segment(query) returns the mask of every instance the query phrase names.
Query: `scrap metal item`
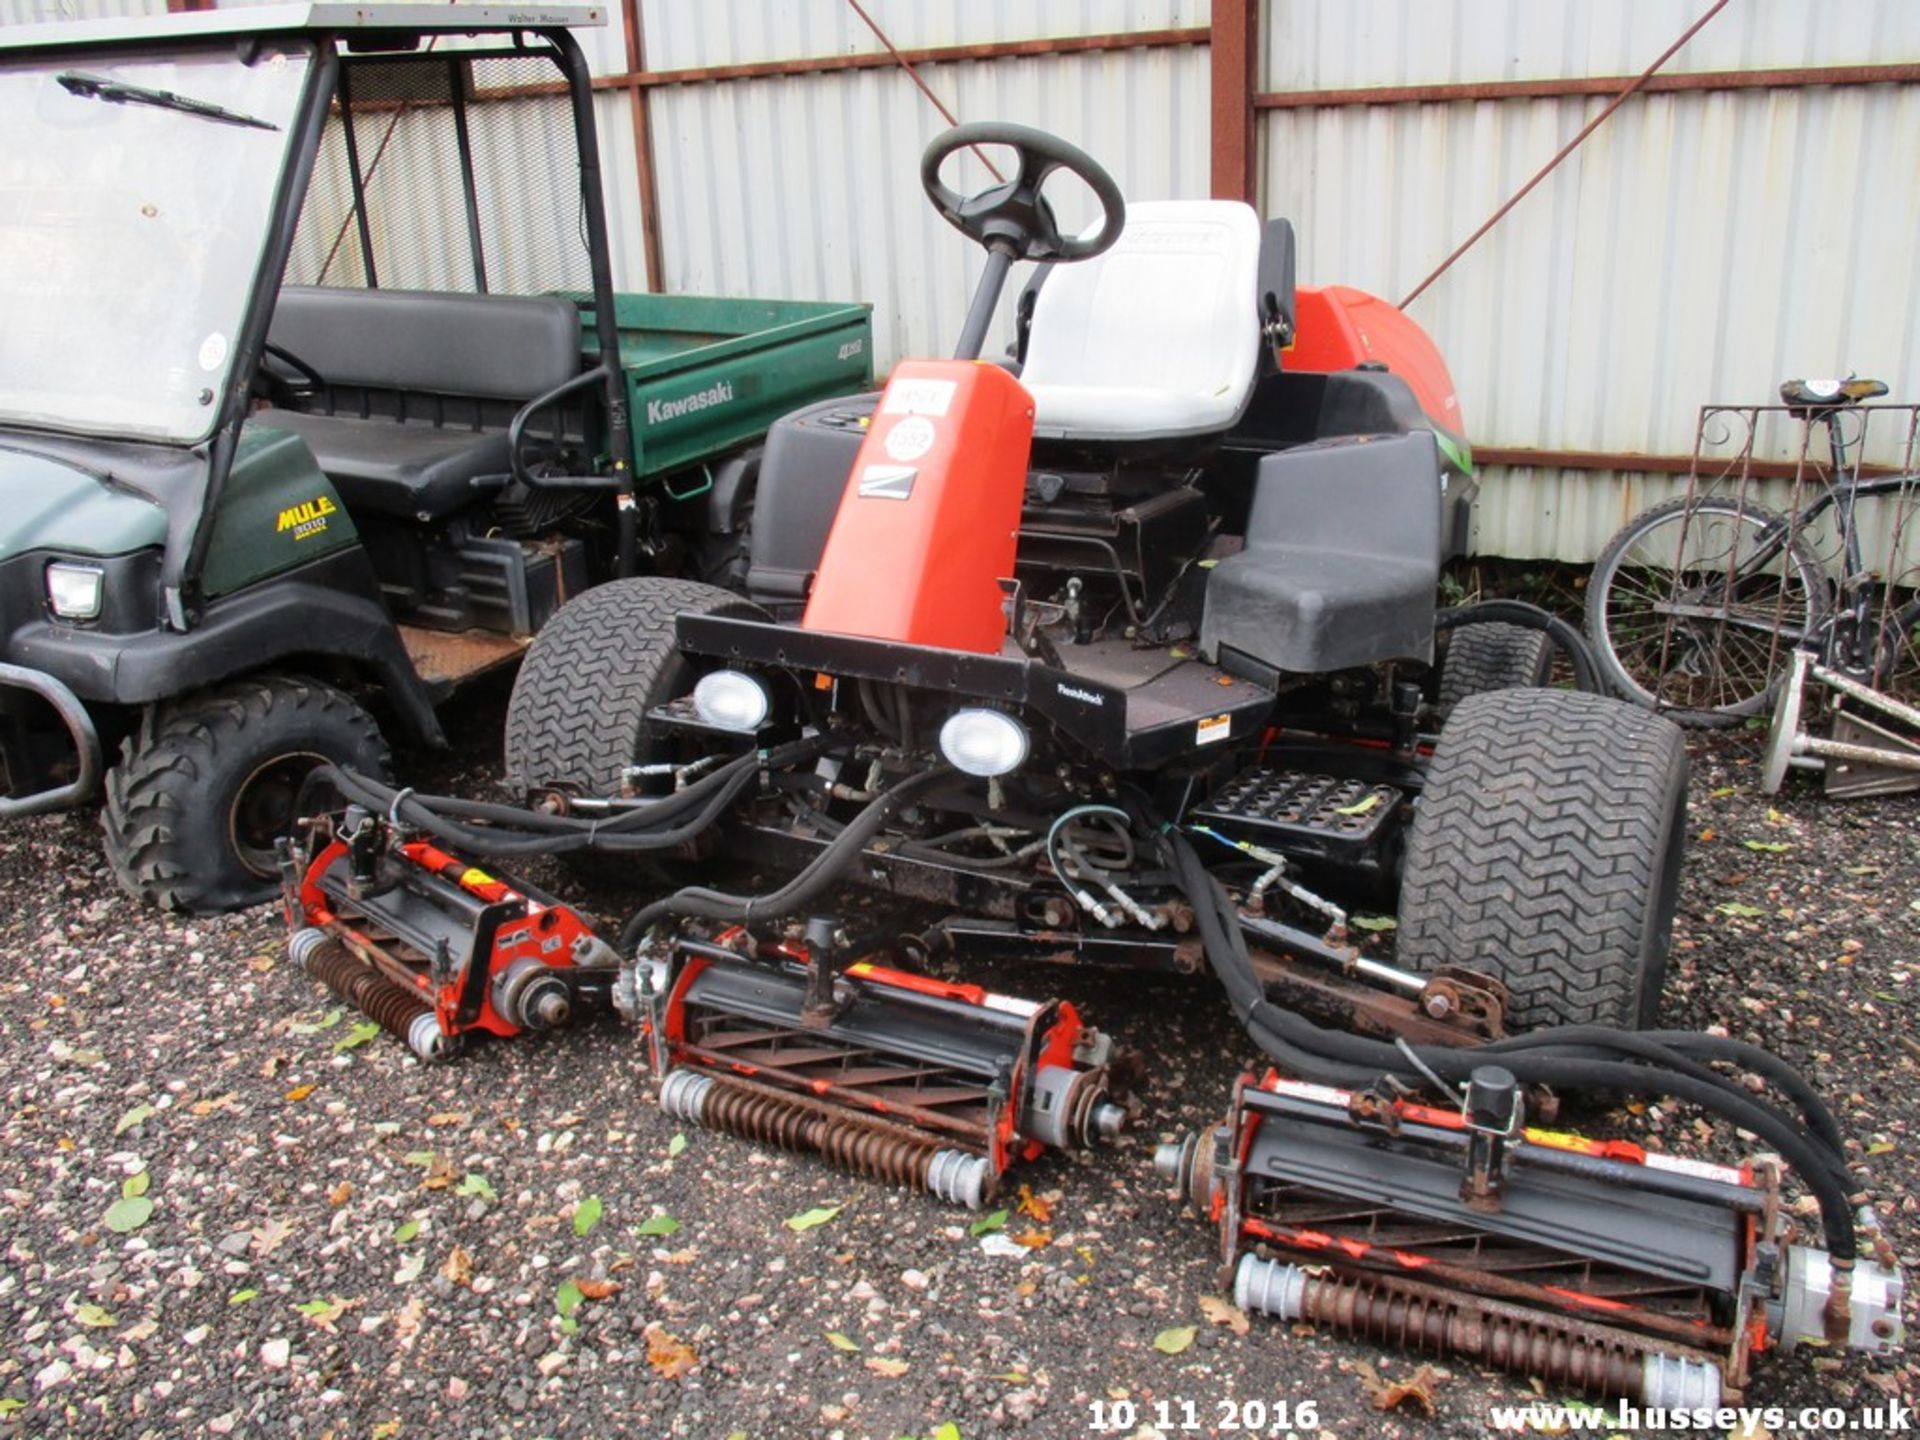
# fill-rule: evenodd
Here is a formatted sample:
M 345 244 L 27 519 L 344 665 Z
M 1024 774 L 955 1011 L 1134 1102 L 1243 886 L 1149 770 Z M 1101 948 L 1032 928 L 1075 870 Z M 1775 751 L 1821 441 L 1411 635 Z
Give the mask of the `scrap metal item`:
M 814 966 L 815 949 L 801 943 L 755 946 L 737 929 L 713 943 L 681 937 L 656 960 L 639 962 L 615 1002 L 644 1019 L 662 1107 L 677 1118 L 794 1152 L 815 1153 L 855 1173 L 933 1194 L 948 1203 L 978 1210 L 994 1196 L 1008 1167 L 1047 1148 L 1084 1149 L 1115 1138 L 1128 1116 L 1112 1092 L 1110 1041 L 1063 1001 L 1035 1002 L 863 961 L 839 971 Z
M 1217 1224 L 1237 1303 L 1252 1311 L 1442 1358 L 1454 1357 L 1653 1407 L 1708 1408 L 1740 1396 L 1754 1352 L 1813 1344 L 1882 1351 L 1901 1344 L 1903 1278 L 1888 1254 L 1858 1259 L 1846 1273 L 1820 1248 L 1800 1241 L 1780 1204 L 1778 1174 L 1772 1164 L 1718 1165 L 1526 1126 L 1522 1091 L 1501 1066 L 1477 1069 L 1457 1110 L 1292 1080 L 1273 1072 L 1237 1082 L 1230 1112 L 1221 1124 L 1161 1146 L 1154 1162 L 1192 1208 Z
M 288 843 L 281 858 L 291 957 L 335 994 L 403 1041 L 424 1060 L 450 1059 L 473 1031 L 503 1036 L 559 1028 L 585 1010 L 604 1005 L 618 968 L 616 954 L 576 911 L 522 882 L 480 870 L 358 807 L 323 822 L 316 853 L 303 868 Z
M 1920 789 L 1920 710 L 1822 663 L 1804 650 L 1794 650 L 1776 703 L 1762 757 L 1762 791 L 1777 794 L 1790 767 L 1824 770 L 1826 794 L 1840 799 L 1892 794 Z M 1810 680 L 1831 690 L 1831 737 L 1810 734 L 1804 715 Z

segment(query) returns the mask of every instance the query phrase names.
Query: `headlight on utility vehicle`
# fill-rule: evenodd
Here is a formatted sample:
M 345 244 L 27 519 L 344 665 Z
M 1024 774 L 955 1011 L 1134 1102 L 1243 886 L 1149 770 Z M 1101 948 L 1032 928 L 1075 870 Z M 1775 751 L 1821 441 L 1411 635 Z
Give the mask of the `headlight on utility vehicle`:
M 90 620 L 98 618 L 101 612 L 104 575 L 100 567 L 64 562 L 55 562 L 48 565 L 46 571 L 46 587 L 49 606 L 56 616 L 70 620 Z

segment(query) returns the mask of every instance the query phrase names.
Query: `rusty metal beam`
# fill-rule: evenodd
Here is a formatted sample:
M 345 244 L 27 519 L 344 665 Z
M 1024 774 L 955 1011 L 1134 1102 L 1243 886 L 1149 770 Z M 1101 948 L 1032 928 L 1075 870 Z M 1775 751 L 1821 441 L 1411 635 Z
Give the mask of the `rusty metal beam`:
M 1260 93 L 1252 97 L 1254 108 L 1266 110 L 1494 100 L 1571 98 L 1616 94 L 1634 81 L 1632 76 L 1590 76 L 1523 80 L 1450 82 L 1396 86 Z M 1734 90 L 1920 83 L 1920 62 L 1657 74 L 1639 87 L 1640 93 L 1696 93 Z
M 658 71 L 639 69 L 624 74 L 599 77 L 595 86 L 607 89 L 646 88 L 767 78 L 781 78 L 893 67 L 904 63 L 917 66 L 1050 55 L 1078 54 L 1208 44 L 1212 32 L 1206 27 L 1182 28 L 1057 37 L 924 48 L 844 54 Z
M 1741 474 L 1753 479 L 1814 479 L 1815 467 L 1790 461 L 1752 461 L 1742 465 L 1724 466 L 1708 462 L 1697 462 L 1693 456 L 1475 445 L 1472 455 L 1476 466 L 1586 470 L 1611 470 L 1638 473 L 1685 475 L 1699 471 L 1702 475 Z M 1868 464 L 1858 467 L 1862 479 L 1902 474 L 1899 468 Z
M 636 160 L 636 173 L 641 209 L 644 271 L 648 290 L 657 293 L 666 286 L 660 224 L 660 206 L 648 98 L 644 88 L 635 87 L 629 91 Z M 621 0 L 625 36 L 626 60 L 630 72 L 640 73 L 646 70 L 644 36 L 639 0 Z
M 1255 203 L 1257 192 L 1256 165 L 1257 149 L 1256 118 L 1252 102 L 1257 85 L 1256 71 L 1261 0 L 1213 0 L 1210 31 L 1211 111 L 1211 197 Z

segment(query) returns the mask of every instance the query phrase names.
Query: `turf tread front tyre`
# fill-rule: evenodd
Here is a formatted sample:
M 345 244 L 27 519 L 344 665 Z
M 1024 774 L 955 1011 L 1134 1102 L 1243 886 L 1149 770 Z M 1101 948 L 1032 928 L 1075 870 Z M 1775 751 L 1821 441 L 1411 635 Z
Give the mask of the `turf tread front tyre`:
M 624 769 L 638 761 L 650 738 L 647 711 L 682 692 L 692 670 L 676 648 L 675 619 L 679 614 L 758 616 L 758 609 L 736 594 L 699 582 L 673 577 L 648 576 L 611 581 L 588 591 L 563 607 L 534 638 L 516 678 L 505 721 L 504 754 L 508 783 L 522 790 L 555 783 L 576 786 L 585 794 L 608 795 L 619 787 Z
M 256 903 L 276 893 L 277 881 L 250 872 L 234 846 L 231 825 L 234 801 L 248 778 L 276 756 L 312 752 L 362 772 L 383 777 L 390 771 L 390 753 L 375 721 L 354 699 L 332 686 L 303 677 L 265 674 L 231 682 L 147 708 L 104 782 L 105 802 L 101 815 L 105 853 L 116 880 L 130 894 L 162 909 L 204 915 Z
M 1491 974 L 1512 990 L 1511 1027 L 1523 1030 L 1556 1023 L 1644 1026 L 1653 1023 L 1664 976 L 1685 831 L 1687 760 L 1683 736 L 1674 723 L 1621 702 L 1578 692 L 1520 689 L 1468 697 L 1457 706 L 1441 735 L 1411 830 L 1399 907 L 1399 958 L 1412 969 L 1458 966 Z
M 1458 626 L 1449 634 L 1437 700 L 1443 712 L 1448 712 L 1470 696 L 1507 689 L 1542 687 L 1551 675 L 1554 652 L 1553 639 L 1544 631 L 1505 622 L 1484 622 Z

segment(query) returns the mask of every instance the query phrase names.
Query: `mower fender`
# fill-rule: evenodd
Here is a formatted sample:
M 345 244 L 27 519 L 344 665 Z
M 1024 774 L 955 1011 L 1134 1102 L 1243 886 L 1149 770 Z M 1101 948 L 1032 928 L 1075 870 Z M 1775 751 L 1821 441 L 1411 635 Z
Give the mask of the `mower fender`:
M 371 566 L 358 545 L 210 604 L 197 625 L 186 633 L 156 630 L 127 634 L 106 634 L 43 621 L 22 625 L 12 635 L 5 659 L 56 679 L 82 700 L 94 704 L 143 705 L 173 697 L 294 657 L 317 656 L 347 661 L 373 672 L 414 738 L 435 746 L 446 743 L 427 691 L 379 601 Z

